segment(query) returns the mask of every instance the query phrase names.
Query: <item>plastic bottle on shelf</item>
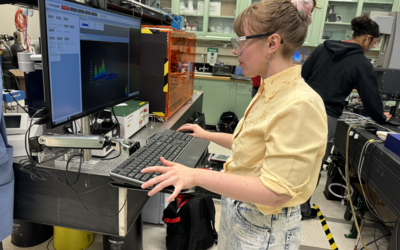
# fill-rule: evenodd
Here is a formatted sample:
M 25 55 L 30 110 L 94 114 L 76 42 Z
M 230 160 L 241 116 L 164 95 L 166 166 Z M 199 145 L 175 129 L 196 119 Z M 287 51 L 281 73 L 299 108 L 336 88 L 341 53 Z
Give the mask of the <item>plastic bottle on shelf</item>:
M 191 25 L 188 25 L 187 27 L 187 31 L 191 31 L 192 29 Z
M 194 21 L 194 23 L 191 30 L 193 31 L 197 31 L 197 21 Z

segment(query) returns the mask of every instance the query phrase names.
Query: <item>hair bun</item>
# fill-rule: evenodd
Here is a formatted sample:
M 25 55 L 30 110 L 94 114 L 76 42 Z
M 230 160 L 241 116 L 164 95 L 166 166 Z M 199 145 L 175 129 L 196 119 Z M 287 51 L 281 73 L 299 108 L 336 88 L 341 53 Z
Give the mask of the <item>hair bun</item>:
M 354 32 L 355 37 L 363 35 L 370 35 L 374 37 L 379 37 L 379 25 L 374 21 L 366 14 L 364 14 L 364 15 L 356 17 L 351 20 L 351 27 Z
M 302 20 L 306 21 L 308 25 L 310 25 L 312 21 L 312 12 L 315 6 L 313 5 L 315 4 L 314 0 L 291 0 L 291 2 L 298 11 L 299 14 L 302 19 Z
M 363 16 L 356 17 L 351 20 L 351 26 L 353 31 L 357 33 L 361 32 L 365 30 L 371 25 L 372 21 L 367 15 L 363 15 Z

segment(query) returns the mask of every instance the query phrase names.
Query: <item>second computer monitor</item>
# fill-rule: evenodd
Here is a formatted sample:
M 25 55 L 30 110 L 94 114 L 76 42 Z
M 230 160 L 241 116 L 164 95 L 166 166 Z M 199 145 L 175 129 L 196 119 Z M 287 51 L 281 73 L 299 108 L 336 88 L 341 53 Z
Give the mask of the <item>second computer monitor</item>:
M 39 0 L 39 10 L 41 27 L 43 68 L 43 76 L 45 91 L 45 103 L 49 119 L 48 126 L 54 127 L 82 117 L 106 108 L 139 96 L 140 84 L 141 38 L 141 20 L 138 18 L 108 11 L 101 10 L 77 3 L 61 0 Z

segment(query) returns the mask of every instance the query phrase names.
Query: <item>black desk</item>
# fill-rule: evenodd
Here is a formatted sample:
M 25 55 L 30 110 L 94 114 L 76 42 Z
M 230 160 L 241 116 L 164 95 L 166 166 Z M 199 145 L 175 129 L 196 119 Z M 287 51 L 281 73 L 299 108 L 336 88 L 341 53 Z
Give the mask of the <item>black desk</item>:
M 398 219 L 400 219 L 400 192 L 398 191 L 400 187 L 400 157 L 395 154 L 384 146 L 384 142 L 375 145 L 371 144 L 366 151 L 365 158 L 362 168 L 361 177 L 366 183 L 379 197 Z M 362 127 L 356 127 L 351 130 L 354 131 L 354 135 L 349 138 L 349 166 L 358 172 L 358 168 L 361 152 L 364 145 L 369 139 L 379 140 L 379 137 L 372 133 L 367 131 Z M 345 158 L 346 154 L 346 150 L 347 132 L 350 125 L 342 121 L 338 121 L 335 137 L 334 146 L 334 154 L 339 154 Z M 400 133 L 400 129 L 392 126 L 386 126 L 390 129 Z M 355 139 L 355 134 L 358 134 L 358 139 Z M 392 236 L 396 234 L 400 232 L 393 232 Z M 383 131 L 385 129 L 379 129 Z M 392 237 L 394 240 L 396 237 Z
M 28 174 L 20 171 L 18 163 L 23 157 L 14 158 L 15 188 L 14 219 L 87 231 L 114 236 L 125 237 L 141 213 L 143 207 L 148 199 L 147 191 L 143 191 L 139 189 L 129 189 L 112 187 L 108 184 L 110 171 L 124 159 L 119 159 L 97 163 L 93 169 L 82 169 L 79 180 L 73 187 L 79 193 L 82 203 L 76 194 L 66 186 L 62 184 L 54 177 L 47 176 L 45 181 L 33 181 Z M 139 141 L 141 145 L 145 145 L 145 140 L 149 135 L 171 128 L 175 129 L 186 123 L 190 117 L 195 118 L 196 112 L 202 110 L 203 92 L 197 92 L 189 103 L 185 105 L 165 123 L 156 123 L 152 129 L 144 128 L 132 137 L 133 140 Z M 59 179 L 65 182 L 65 167 L 55 165 L 54 160 L 39 165 L 37 169 L 47 171 Z M 76 179 L 77 169 L 73 168 L 69 171 L 68 178 L 71 182 Z M 89 193 L 85 193 L 98 187 L 102 187 Z M 83 203 L 90 211 L 85 209 Z

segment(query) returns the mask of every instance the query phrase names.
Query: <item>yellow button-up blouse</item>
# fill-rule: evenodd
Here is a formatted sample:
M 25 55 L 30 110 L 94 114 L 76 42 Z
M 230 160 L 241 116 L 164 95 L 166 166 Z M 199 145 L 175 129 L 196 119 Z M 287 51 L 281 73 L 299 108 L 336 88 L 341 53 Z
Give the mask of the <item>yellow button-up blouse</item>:
M 266 215 L 280 213 L 283 207 L 292 207 L 302 204 L 310 198 L 316 187 L 321 165 L 327 142 L 327 118 L 323 102 L 319 95 L 307 85 L 301 76 L 301 66 L 294 66 L 262 81 L 258 93 L 247 108 L 244 118 L 240 121 L 234 133 L 232 143 L 232 156 L 227 162 L 224 167 L 226 173 L 236 174 L 246 176 L 258 176 L 267 188 L 278 194 L 287 194 L 293 198 L 281 207 L 274 207 L 255 204 L 262 213 Z

